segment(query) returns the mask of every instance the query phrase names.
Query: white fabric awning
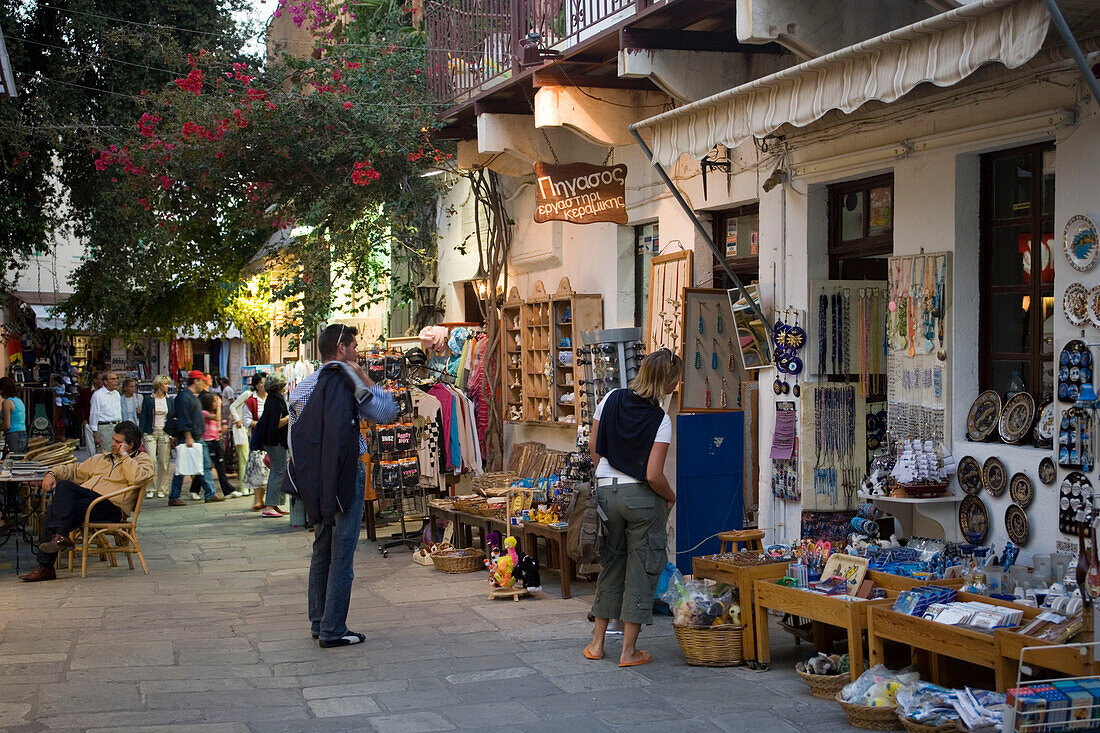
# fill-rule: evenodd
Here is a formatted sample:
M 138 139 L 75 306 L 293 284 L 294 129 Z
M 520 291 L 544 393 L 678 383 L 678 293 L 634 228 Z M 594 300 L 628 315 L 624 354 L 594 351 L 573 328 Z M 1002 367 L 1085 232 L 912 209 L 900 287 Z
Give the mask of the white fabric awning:
M 988 62 L 999 62 L 1012 69 L 1023 65 L 1039 51 L 1047 34 L 1050 17 L 1042 0 L 978 0 L 973 3 L 753 81 L 637 123 L 637 128 L 652 132 L 653 162 L 671 166 L 684 153 L 701 160 L 717 142 L 732 149 L 750 138 L 770 134 L 786 123 L 799 127 L 811 124 L 833 109 L 848 113 L 873 100 L 891 103 L 925 81 L 945 88 L 957 83 Z
M 35 315 L 36 324 L 39 329 L 49 329 L 60 330 L 65 329 L 67 325 L 64 318 L 52 315 L 53 306 L 45 305 L 30 304 L 29 307 Z M 83 324 L 73 324 L 72 328 L 77 331 L 84 330 Z

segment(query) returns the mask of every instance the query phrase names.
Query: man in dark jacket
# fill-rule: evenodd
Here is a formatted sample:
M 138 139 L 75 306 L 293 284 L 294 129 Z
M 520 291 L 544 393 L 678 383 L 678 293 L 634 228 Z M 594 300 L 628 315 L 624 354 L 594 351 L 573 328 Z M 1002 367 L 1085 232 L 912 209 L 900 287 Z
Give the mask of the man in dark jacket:
M 203 411 L 198 395 L 206 389 L 205 375 L 201 371 L 193 370 L 189 374 L 187 388 L 180 391 L 175 400 L 175 412 L 178 428 L 178 442 L 189 447 L 200 446 L 203 453 L 203 472 L 201 476 L 204 498 L 206 502 L 225 501 L 224 497 L 218 496 L 214 487 L 212 473 L 212 460 L 203 437 L 205 426 Z M 183 476 L 177 473 L 172 480 L 169 496 L 169 506 L 182 506 L 186 504 L 180 498 L 183 482 Z M 192 493 L 195 493 L 193 483 L 196 479 L 192 478 Z
M 308 609 L 312 634 L 324 649 L 361 643 L 366 637 L 346 628 L 353 574 L 353 560 L 363 519 L 365 475 L 360 457 L 366 448 L 359 430 L 360 418 L 381 422 L 393 422 L 398 412 L 392 396 L 373 384 L 357 362 L 357 329 L 336 324 L 324 328 L 317 341 L 324 364 L 322 368 L 302 381 L 291 394 L 290 461 L 283 490 L 299 496 L 314 527 L 315 534 L 308 586 Z

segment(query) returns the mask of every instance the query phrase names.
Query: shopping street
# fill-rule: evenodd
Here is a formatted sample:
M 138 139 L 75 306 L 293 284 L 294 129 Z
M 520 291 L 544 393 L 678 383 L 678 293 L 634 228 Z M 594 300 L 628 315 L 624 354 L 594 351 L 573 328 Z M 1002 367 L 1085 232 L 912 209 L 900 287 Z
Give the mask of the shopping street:
M 592 629 L 586 617 L 595 584 L 577 581 L 570 600 L 560 600 L 556 574 L 543 573 L 544 594 L 517 602 L 487 600 L 484 573 L 449 575 L 412 563 L 407 550 L 392 550 L 384 560 L 364 535 L 359 547 L 349 627 L 368 635 L 363 646 L 321 650 L 310 638 L 304 611 L 311 534 L 257 516 L 240 500 L 170 509 L 154 499 L 141 516 L 141 537 L 150 575 L 90 560 L 87 579 L 61 570 L 57 581 L 29 584 L 17 581 L 12 543 L 0 548 L 0 729 L 7 731 L 146 731 L 224 733 L 255 731 L 376 731 L 392 733 L 445 730 L 574 731 L 632 730 L 755 731 L 850 730 L 838 705 L 811 697 L 792 669 L 798 654 L 791 638 L 773 627 L 772 670 L 689 667 L 684 662 L 665 615 L 643 630 L 639 646 L 653 653 L 655 662 L 635 669 L 617 669 L 618 641 L 608 638 L 609 659 L 595 663 L 580 656 Z M 24 573 L 32 559 L 24 548 L 20 567 Z

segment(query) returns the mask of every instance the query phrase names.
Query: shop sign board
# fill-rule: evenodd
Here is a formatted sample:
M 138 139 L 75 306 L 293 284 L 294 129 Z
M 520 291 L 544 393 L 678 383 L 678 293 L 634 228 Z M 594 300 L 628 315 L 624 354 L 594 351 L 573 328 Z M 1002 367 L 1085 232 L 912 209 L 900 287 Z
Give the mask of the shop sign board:
M 565 221 L 578 224 L 608 222 L 623 225 L 627 223 L 625 196 L 626 165 L 602 166 L 584 163 L 554 164 L 539 162 L 535 164 L 537 195 L 534 221 L 540 223 L 551 221 Z

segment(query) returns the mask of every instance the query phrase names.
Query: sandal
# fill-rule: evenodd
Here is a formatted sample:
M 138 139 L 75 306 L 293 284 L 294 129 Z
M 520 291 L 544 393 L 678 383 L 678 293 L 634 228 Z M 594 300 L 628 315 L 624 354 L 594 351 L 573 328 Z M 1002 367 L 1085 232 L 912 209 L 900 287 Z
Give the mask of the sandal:
M 638 650 L 644 656 L 640 659 L 635 661 L 625 663 L 621 662 L 617 665 L 620 667 L 628 667 L 644 665 L 653 661 L 652 655 L 645 651 Z
M 263 504 L 262 503 L 260 504 L 254 504 L 251 509 L 257 512 L 261 511 L 265 508 Z
M 266 517 L 271 518 L 284 516 L 284 513 L 280 510 L 276 508 L 265 508 L 261 514 L 262 517 Z

